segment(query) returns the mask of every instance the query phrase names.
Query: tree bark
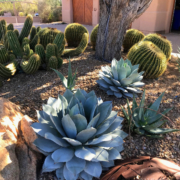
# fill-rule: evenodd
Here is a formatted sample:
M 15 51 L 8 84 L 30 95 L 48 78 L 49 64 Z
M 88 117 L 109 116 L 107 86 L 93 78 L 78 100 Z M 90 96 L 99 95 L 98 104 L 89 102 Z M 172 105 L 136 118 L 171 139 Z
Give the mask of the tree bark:
M 130 26 L 133 21 L 137 18 L 148 8 L 152 1 L 153 0 L 100 0 L 100 20 L 98 33 L 97 37 L 96 48 L 96 57 L 101 60 L 112 61 L 113 57 L 119 60 L 121 57 L 121 49 L 124 37 L 126 31 Z

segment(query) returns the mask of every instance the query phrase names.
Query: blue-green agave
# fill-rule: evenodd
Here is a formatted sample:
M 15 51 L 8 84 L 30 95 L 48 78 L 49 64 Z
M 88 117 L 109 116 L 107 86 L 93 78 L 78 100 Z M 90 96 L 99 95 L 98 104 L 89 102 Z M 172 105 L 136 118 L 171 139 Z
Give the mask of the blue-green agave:
M 143 93 L 137 88 L 144 86 L 144 83 L 140 81 L 144 78 L 143 77 L 142 75 L 145 73 L 143 72 L 138 73 L 138 71 L 139 65 L 134 65 L 134 67 L 128 59 L 124 61 L 122 58 L 118 61 L 115 59 L 112 60 L 111 67 L 107 66 L 103 67 L 101 67 L 102 71 L 99 74 L 100 79 L 98 80 L 97 81 L 97 82 L 102 90 L 107 91 L 105 92 L 109 95 L 114 95 L 118 98 L 122 98 L 123 97 L 127 98 L 128 97 L 133 98 L 133 94 L 135 94 L 135 96 L 137 96 L 136 93 Z
M 56 171 L 56 174 L 59 179 L 74 180 L 79 179 L 88 180 L 92 180 L 93 176 L 99 178 L 103 170 L 107 170 L 109 167 L 114 166 L 114 159 L 121 159 L 120 153 L 123 149 L 123 139 L 128 135 L 121 130 L 123 118 L 117 116 L 117 112 L 112 111 L 112 104 L 110 101 L 104 102 L 99 98 L 97 98 L 93 90 L 88 94 L 83 90 L 78 89 L 74 95 L 70 90 L 66 90 L 63 96 L 59 95 L 57 99 L 50 97 L 48 100 L 46 105 L 43 105 L 43 111 L 37 111 L 39 123 L 33 123 L 32 126 L 38 137 L 34 142 L 35 146 L 45 155 L 47 156 L 43 165 L 42 172 L 49 172 Z
M 130 129 L 140 135 L 144 135 L 153 138 L 161 138 L 163 137 L 162 134 L 170 133 L 171 132 L 180 131 L 179 129 L 175 129 L 159 128 L 168 120 L 162 120 L 164 115 L 168 113 L 172 108 L 165 110 L 161 113 L 158 113 L 159 107 L 164 93 L 162 93 L 156 101 L 152 104 L 151 104 L 147 107 L 145 107 L 145 90 L 144 92 L 141 101 L 138 107 L 135 97 L 133 99 L 132 111 L 131 111 L 128 99 L 127 100 L 128 110 L 128 114 L 122 106 L 121 107 L 123 111 L 123 113 L 125 117 L 128 121 L 129 125 L 131 126 Z

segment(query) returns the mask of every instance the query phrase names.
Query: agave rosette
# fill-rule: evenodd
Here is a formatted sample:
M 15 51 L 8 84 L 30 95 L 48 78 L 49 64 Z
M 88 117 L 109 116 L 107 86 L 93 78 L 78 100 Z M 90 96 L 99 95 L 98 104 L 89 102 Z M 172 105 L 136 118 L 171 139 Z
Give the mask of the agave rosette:
M 154 103 L 149 105 L 147 108 L 145 105 L 145 91 L 144 91 L 139 107 L 137 103 L 135 97 L 133 98 L 132 111 L 131 111 L 129 103 L 129 102 L 127 99 L 128 114 L 122 106 L 123 113 L 125 117 L 128 121 L 129 125 L 131 125 L 131 130 L 135 132 L 140 135 L 144 135 L 148 137 L 155 138 L 160 138 L 164 137 L 161 135 L 172 132 L 179 131 L 179 129 L 173 129 L 161 128 L 161 126 L 168 120 L 163 120 L 164 115 L 166 115 L 172 108 L 167 109 L 162 112 L 163 113 L 158 113 L 159 111 L 159 107 L 163 97 L 164 93 L 162 93 Z M 132 120 L 131 118 L 132 116 Z
M 77 179 L 90 180 L 94 177 L 99 178 L 103 170 L 105 170 L 114 165 L 114 159 L 121 159 L 120 153 L 123 149 L 123 139 L 128 135 L 121 130 L 123 118 L 117 116 L 117 112 L 112 111 L 112 104 L 110 101 L 104 102 L 99 98 L 97 98 L 93 90 L 88 94 L 83 90 L 78 89 L 74 95 L 70 90 L 66 90 L 63 96 L 59 95 L 57 99 L 50 97 L 48 100 L 46 105 L 43 105 L 43 111 L 37 111 L 39 123 L 33 123 L 32 126 L 38 137 L 34 142 L 36 146 L 43 154 L 47 156 L 43 165 L 42 172 L 49 172 L 56 171 L 57 179 L 75 180 Z
M 143 79 L 143 72 L 138 73 L 139 65 L 134 65 L 134 67 L 128 59 L 124 61 L 121 57 L 120 61 L 118 61 L 115 59 L 112 60 L 111 67 L 107 66 L 103 67 L 101 67 L 102 71 L 99 74 L 100 79 L 98 80 L 97 81 L 97 82 L 102 90 L 107 91 L 105 92 L 109 95 L 114 95 L 118 98 L 127 97 L 133 98 L 133 93 L 136 96 L 137 93 L 142 93 L 142 91 L 138 89 L 146 84 L 140 81 Z

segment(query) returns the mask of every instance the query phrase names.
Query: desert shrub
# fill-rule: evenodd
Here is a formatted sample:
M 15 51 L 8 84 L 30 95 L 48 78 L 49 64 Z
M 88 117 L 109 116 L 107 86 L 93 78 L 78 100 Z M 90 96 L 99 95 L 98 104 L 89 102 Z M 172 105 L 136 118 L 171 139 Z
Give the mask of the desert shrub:
M 53 10 L 52 15 L 53 13 L 53 21 L 61 21 L 62 19 L 62 7 L 57 7 Z
M 23 12 L 19 12 L 19 16 L 22 16 L 20 17 L 24 16 L 24 13 Z

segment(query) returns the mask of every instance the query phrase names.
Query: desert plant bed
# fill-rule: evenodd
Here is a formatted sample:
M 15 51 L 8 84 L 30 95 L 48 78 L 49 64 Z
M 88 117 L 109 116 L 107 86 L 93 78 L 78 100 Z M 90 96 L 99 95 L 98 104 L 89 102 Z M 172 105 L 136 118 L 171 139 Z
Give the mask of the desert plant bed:
M 64 94 L 65 90 L 60 79 L 54 71 L 40 71 L 32 75 L 21 73 L 7 80 L 3 81 L 3 85 L 0 89 L 0 96 L 8 99 L 18 105 L 24 114 L 26 114 L 36 121 L 37 119 L 36 110 L 42 110 L 42 104 L 46 104 L 49 97 L 57 98 L 58 94 Z M 144 79 L 142 80 L 146 85 L 140 89 L 146 89 L 146 103 L 148 104 L 154 102 L 165 90 L 165 94 L 159 109 L 161 112 L 168 108 L 174 107 L 167 115 L 170 120 L 162 127 L 167 128 L 171 128 L 180 129 L 180 75 L 176 63 L 170 60 L 168 63 L 167 69 L 163 75 L 157 79 Z M 101 66 L 110 65 L 110 64 L 95 59 L 95 53 L 89 45 L 85 52 L 81 56 L 77 56 L 71 59 L 72 70 L 74 73 L 77 67 L 77 80 L 75 88 L 81 88 L 88 92 L 94 90 L 97 96 L 102 98 L 103 101 L 112 101 L 114 111 L 117 111 L 119 116 L 124 117 L 121 106 L 127 111 L 127 101 L 123 98 L 119 99 L 114 96 L 109 96 L 103 91 L 99 87 L 96 81 L 99 79 L 99 71 L 101 70 Z M 172 160 L 179 164 L 180 162 L 180 132 L 166 134 L 163 139 L 151 139 L 147 137 L 131 133 L 125 140 L 124 146 L 125 150 L 121 154 L 123 159 L 135 156 L 142 156 L 146 155 L 151 156 L 155 156 Z M 68 59 L 63 58 L 63 66 L 59 71 L 67 77 Z M 128 124 L 126 119 L 123 120 L 123 130 L 127 133 L 129 133 Z M 139 104 L 142 96 L 141 93 L 136 100 Z M 130 105 L 132 108 L 132 99 L 129 99 Z M 50 180 L 53 175 L 47 173 Z M 123 58 L 126 59 L 126 54 L 122 54 Z

